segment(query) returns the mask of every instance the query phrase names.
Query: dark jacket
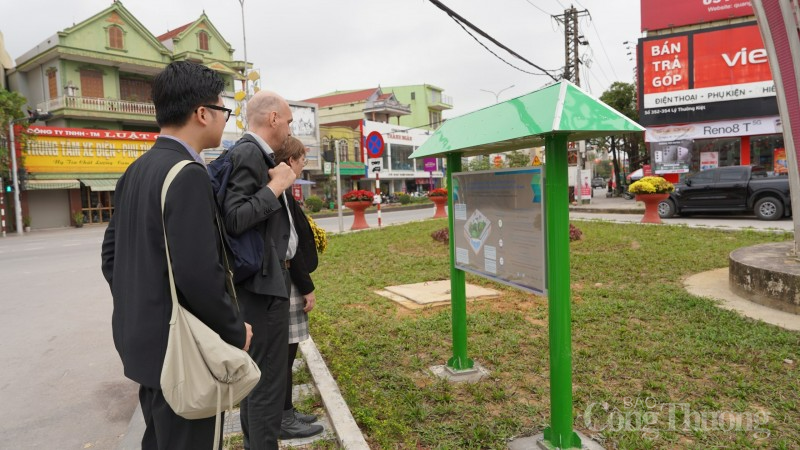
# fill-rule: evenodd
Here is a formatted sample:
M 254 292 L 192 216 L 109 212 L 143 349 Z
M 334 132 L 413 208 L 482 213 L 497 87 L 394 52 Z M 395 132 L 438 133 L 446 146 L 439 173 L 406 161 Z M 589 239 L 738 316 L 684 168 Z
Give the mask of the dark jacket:
M 310 275 L 317 268 L 318 262 L 318 257 L 313 233 L 305 213 L 302 208 L 294 199 L 291 194 L 291 189 L 286 191 L 286 196 L 290 203 L 293 214 L 293 220 L 298 239 L 298 247 L 293 259 L 291 260 L 290 273 L 291 279 L 302 295 L 308 294 L 314 291 L 315 287 Z
M 236 236 L 255 226 L 264 237 L 264 256 L 262 271 L 236 285 L 255 293 L 280 297 L 288 300 L 289 296 L 282 273 L 281 261 L 285 259 L 289 240 L 289 220 L 282 199 L 277 197 L 267 185 L 270 180 L 267 170 L 275 164 L 268 159 L 256 140 L 246 133 L 229 151 L 233 165 L 226 192 L 223 208 L 225 225 L 228 233 Z
M 159 138 L 151 149 L 131 164 L 117 184 L 114 196 L 115 212 L 106 230 L 102 246 L 102 272 L 111 289 L 113 300 L 112 328 L 114 343 L 123 363 L 125 376 L 149 388 L 160 388 L 160 376 L 167 344 L 168 329 L 172 308 L 164 243 L 164 227 L 168 239 L 177 292 L 181 304 L 220 335 L 227 342 L 239 348 L 244 346 L 246 336 L 242 318 L 225 291 L 225 273 L 221 261 L 219 232 L 217 228 L 214 201 L 208 175 L 204 167 L 199 164 L 191 164 L 183 168 L 172 183 L 168 191 L 163 223 L 160 196 L 167 172 L 179 161 L 193 159 L 180 142 L 167 138 Z

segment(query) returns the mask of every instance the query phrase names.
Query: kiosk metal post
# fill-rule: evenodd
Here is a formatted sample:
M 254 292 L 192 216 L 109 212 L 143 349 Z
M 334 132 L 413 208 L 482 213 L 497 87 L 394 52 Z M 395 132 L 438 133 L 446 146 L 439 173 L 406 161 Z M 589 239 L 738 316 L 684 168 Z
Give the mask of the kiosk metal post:
M 580 438 L 573 432 L 572 421 L 572 382 L 570 284 L 568 188 L 567 159 L 567 134 L 550 134 L 545 137 L 545 188 L 546 258 L 549 320 L 550 364 L 550 386 L 551 426 L 544 431 L 545 443 L 555 448 L 581 448 Z
M 454 370 L 464 370 L 473 369 L 474 361 L 467 356 L 466 301 L 466 295 L 465 272 L 455 267 L 455 253 L 454 214 L 448 214 L 449 246 L 450 257 L 451 295 L 452 332 L 453 348 L 453 356 L 447 361 L 447 367 Z M 461 152 L 447 153 L 447 169 L 446 173 L 448 186 L 452 186 L 452 172 L 461 172 Z M 450 212 L 454 210 L 452 189 L 448 189 L 448 206 Z

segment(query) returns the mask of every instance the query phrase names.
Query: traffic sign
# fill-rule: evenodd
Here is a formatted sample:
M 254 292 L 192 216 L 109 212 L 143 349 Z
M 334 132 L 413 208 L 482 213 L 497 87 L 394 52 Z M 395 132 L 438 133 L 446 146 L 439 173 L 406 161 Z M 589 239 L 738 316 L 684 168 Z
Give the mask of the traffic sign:
M 373 131 L 369 133 L 366 139 L 366 148 L 369 158 L 379 158 L 383 155 L 384 147 L 384 141 L 383 137 L 379 131 Z
M 368 158 L 369 172 L 372 173 L 379 173 L 382 171 L 383 167 L 383 160 L 379 158 L 370 158 L 369 160 Z

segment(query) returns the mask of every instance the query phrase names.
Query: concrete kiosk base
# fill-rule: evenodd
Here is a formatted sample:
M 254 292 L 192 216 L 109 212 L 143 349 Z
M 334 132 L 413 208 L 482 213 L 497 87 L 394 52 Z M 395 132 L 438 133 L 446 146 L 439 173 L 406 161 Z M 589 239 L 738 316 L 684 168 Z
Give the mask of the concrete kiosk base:
M 551 450 L 555 447 L 548 446 L 544 441 L 544 437 L 543 432 L 534 436 L 519 438 L 510 441 L 507 448 L 510 450 L 533 450 L 537 449 L 544 450 Z M 581 433 L 576 431 L 582 443 L 582 450 L 605 450 L 600 444 Z

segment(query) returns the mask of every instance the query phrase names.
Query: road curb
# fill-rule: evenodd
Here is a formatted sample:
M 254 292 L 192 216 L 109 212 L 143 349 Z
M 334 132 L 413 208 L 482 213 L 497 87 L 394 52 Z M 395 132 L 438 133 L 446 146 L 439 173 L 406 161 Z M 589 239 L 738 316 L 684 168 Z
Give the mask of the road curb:
M 323 402 L 336 437 L 341 447 L 350 450 L 369 450 L 370 448 L 362 434 L 345 401 L 336 383 L 328 369 L 312 338 L 308 339 L 299 343 L 299 348 L 301 352 Z
M 299 347 L 307 367 L 314 381 L 315 386 L 321 397 L 336 438 L 342 448 L 350 450 L 369 450 L 370 448 L 362 434 L 345 401 L 337 384 L 328 369 L 312 338 L 300 342 Z M 145 431 L 145 425 L 140 405 L 137 401 L 136 408 L 133 413 L 126 431 L 114 450 L 140 450 L 142 437 Z

